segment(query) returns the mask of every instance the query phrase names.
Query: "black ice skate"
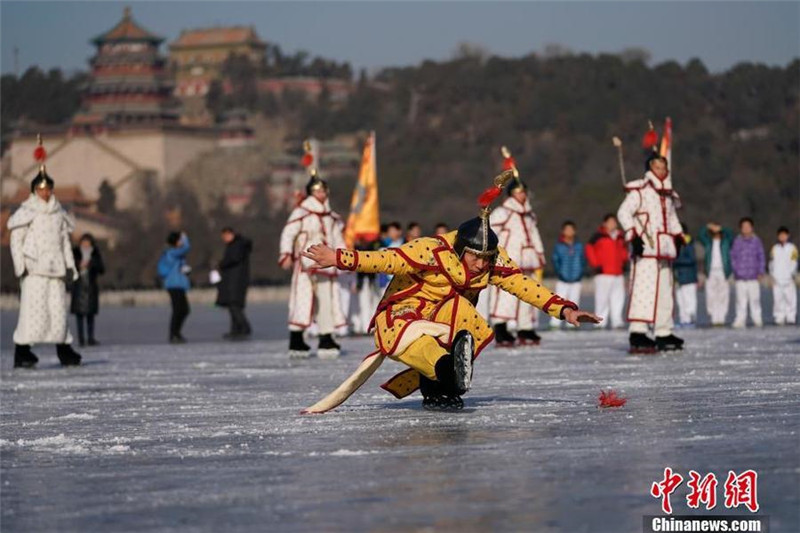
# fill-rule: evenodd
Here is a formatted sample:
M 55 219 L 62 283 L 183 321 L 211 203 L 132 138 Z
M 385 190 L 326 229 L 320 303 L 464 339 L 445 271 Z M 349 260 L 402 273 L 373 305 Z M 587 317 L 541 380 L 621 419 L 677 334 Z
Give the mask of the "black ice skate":
M 317 352 L 318 359 L 334 359 L 338 358 L 341 352 L 341 347 L 333 338 L 332 334 L 324 334 L 319 337 L 319 342 Z
M 542 338 L 534 331 L 536 330 L 522 330 L 518 331 L 517 338 L 520 345 L 536 346 L 540 344 Z
M 420 376 L 420 391 L 423 397 L 422 406 L 425 410 L 434 411 L 457 411 L 463 409 L 463 401 L 460 396 L 453 391 L 453 385 L 441 381 L 434 381 L 429 379 L 424 376 Z M 451 361 L 449 355 L 443 357 L 440 361 L 445 360 L 449 367 Z
M 651 354 L 656 353 L 657 350 L 655 341 L 654 341 L 642 333 L 630 333 L 629 340 L 630 345 L 629 352 L 631 354 Z
M 658 351 L 677 351 L 683 349 L 684 341 L 683 339 L 679 338 L 672 334 L 668 335 L 670 336 L 656 337 L 655 341 Z
M 304 359 L 310 357 L 310 346 L 306 344 L 303 338 L 303 331 L 290 331 L 289 357 L 293 359 Z
M 74 350 L 69 344 L 57 344 L 56 346 L 58 358 L 62 366 L 77 366 L 81 364 L 81 355 Z
M 508 331 L 506 323 L 499 323 L 494 326 L 495 341 L 499 347 L 511 347 L 516 343 L 516 338 Z
M 32 351 L 30 345 L 15 345 L 14 360 L 14 368 L 33 368 L 38 363 L 38 359 Z

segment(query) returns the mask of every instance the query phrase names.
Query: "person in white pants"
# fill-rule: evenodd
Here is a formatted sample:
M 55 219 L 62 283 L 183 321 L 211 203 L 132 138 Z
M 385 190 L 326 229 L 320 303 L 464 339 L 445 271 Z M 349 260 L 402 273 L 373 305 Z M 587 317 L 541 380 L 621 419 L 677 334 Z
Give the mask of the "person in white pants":
M 555 245 L 552 257 L 552 263 L 558 278 L 556 286 L 556 293 L 579 306 L 582 285 L 581 281 L 586 265 L 586 259 L 583 244 L 576 239 L 576 227 L 574 222 L 568 220 L 563 223 L 559 240 Z M 558 320 L 551 318 L 550 327 L 559 327 Z
M 595 294 L 595 314 L 605 318 L 604 323 L 597 327 L 604 327 L 608 325 L 615 329 L 624 327 L 623 311 L 626 298 L 626 292 L 624 274 L 624 267 L 628 260 L 628 248 L 622 233 L 618 228 L 618 223 L 615 214 L 607 214 L 604 218 L 602 225 L 586 245 L 586 257 L 591 268 L 595 270 L 596 274 L 594 278 Z
M 796 324 L 797 308 L 797 287 L 795 280 L 798 270 L 798 249 L 793 243 L 789 242 L 790 233 L 787 227 L 783 226 L 778 229 L 777 236 L 778 242 L 771 248 L 769 270 L 773 283 L 773 317 L 777 325 Z
M 736 314 L 733 325 L 734 328 L 744 328 L 746 324 L 748 306 L 751 319 L 756 327 L 761 327 L 763 323 L 761 306 L 760 279 L 765 273 L 765 257 L 763 245 L 759 237 L 755 235 L 753 221 L 748 217 L 743 217 L 740 222 L 740 235 L 736 237 L 731 248 L 731 263 L 735 278 L 736 298 Z
M 676 291 L 676 302 L 678 306 L 679 325 L 683 327 L 691 327 L 695 325 L 697 313 L 697 298 L 698 278 L 696 254 L 693 240 L 689 234 L 685 224 L 682 224 L 684 244 L 681 248 L 678 256 L 673 263 L 673 267 L 678 287 Z
M 729 309 L 730 297 L 730 284 L 728 280 L 732 273 L 730 258 L 730 251 L 734 238 L 733 232 L 729 228 L 725 228 L 716 223 L 710 222 L 702 229 L 698 236 L 698 240 L 704 247 L 705 257 L 704 262 L 706 278 L 705 285 L 705 293 L 706 307 L 712 326 L 724 326 Z

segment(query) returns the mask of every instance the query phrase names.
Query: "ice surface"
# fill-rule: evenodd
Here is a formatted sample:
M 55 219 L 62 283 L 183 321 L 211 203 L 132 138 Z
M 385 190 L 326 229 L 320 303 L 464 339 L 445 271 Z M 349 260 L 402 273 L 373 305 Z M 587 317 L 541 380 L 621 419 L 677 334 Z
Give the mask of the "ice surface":
M 111 310 L 102 317 L 107 345 L 83 350 L 86 366 L 60 369 L 51 345 L 34 348 L 42 361 L 35 371 L 12 371 L 8 319 L 14 316 L 4 312 L 0 428 L 2 531 L 510 531 L 641 532 L 642 514 L 660 514 L 660 503 L 648 493 L 667 465 L 688 478 L 689 469 L 717 474 L 721 489 L 728 471 L 757 470 L 760 512 L 771 517 L 771 531 L 800 532 L 800 379 L 800 329 L 770 328 L 743 331 L 702 329 L 684 332 L 689 348 L 681 354 L 633 357 L 626 354 L 625 332 L 546 331 L 540 348 L 508 351 L 488 349 L 476 363 L 473 390 L 465 397 L 466 409 L 460 413 L 430 413 L 420 409 L 418 395 L 399 401 L 376 387 L 401 367 L 390 360 L 345 404 L 330 414 L 301 417 L 298 413 L 337 386 L 372 348 L 370 339 L 343 340 L 347 355 L 337 361 L 289 361 L 283 339 L 233 343 L 210 341 L 224 331 L 225 317 L 219 311 L 196 309 L 186 336 L 209 341 L 177 346 L 161 344 L 164 310 Z M 285 318 L 276 306 L 250 310 L 257 331 L 276 331 Z M 613 388 L 629 400 L 621 409 L 597 409 L 597 395 L 603 388 Z M 676 514 L 688 514 L 685 482 L 672 497 Z M 129 344 L 138 332 L 144 344 Z M 714 513 L 727 512 L 720 503 Z

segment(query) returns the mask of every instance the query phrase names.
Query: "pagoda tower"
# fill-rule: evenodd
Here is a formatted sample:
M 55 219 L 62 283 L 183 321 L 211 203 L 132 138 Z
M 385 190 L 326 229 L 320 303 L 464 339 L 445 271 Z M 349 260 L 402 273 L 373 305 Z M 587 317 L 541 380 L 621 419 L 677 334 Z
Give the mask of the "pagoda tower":
M 97 54 L 90 59 L 92 74 L 84 98 L 83 110 L 74 117 L 72 126 L 76 129 L 88 128 L 152 126 L 177 123 L 179 117 L 178 102 L 172 96 L 174 85 L 166 66 L 166 59 L 159 54 L 159 47 L 164 39 L 149 32 L 134 21 L 130 8 L 126 7 L 121 21 L 108 31 L 90 40 L 97 47 Z

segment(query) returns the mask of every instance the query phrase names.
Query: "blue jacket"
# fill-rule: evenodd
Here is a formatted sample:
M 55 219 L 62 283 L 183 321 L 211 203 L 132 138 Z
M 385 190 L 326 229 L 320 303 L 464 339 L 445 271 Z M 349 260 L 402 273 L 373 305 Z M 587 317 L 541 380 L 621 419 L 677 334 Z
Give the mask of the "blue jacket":
M 685 235 L 686 242 L 682 247 L 679 255 L 672 263 L 676 279 L 679 285 L 684 285 L 698 282 L 697 260 L 694 242 L 689 235 Z
M 182 245 L 178 247 L 169 247 L 163 251 L 159 261 L 159 265 L 164 267 L 168 271 L 168 275 L 162 277 L 165 290 L 174 289 L 189 290 L 190 286 L 190 279 L 181 271 L 185 263 L 185 257 L 190 249 L 190 243 L 188 237 L 184 235 L 182 238 Z
M 571 245 L 560 239 L 556 244 L 553 252 L 552 259 L 553 266 L 559 280 L 566 282 L 576 282 L 581 280 L 586 266 L 586 261 L 583 244 L 577 241 L 577 240 Z

